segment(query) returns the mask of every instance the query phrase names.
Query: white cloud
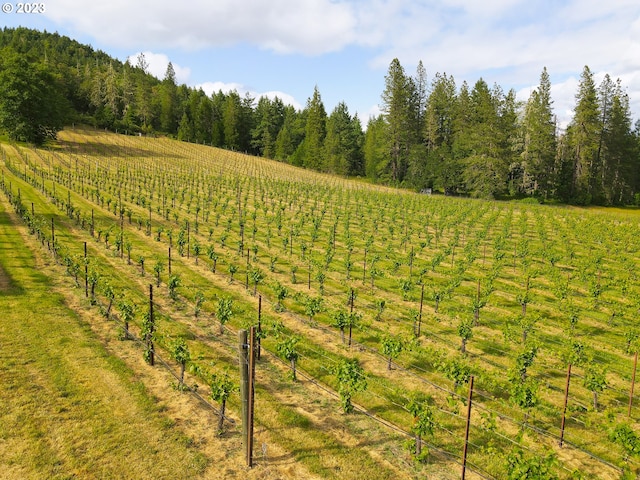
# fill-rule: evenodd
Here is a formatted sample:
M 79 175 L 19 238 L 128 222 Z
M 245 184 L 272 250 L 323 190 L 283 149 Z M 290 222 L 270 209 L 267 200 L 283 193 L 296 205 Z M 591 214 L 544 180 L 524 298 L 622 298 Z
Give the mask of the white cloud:
M 563 130 L 567 127 L 573 117 L 576 104 L 576 95 L 579 89 L 580 75 L 571 76 L 560 82 L 551 84 L 551 95 L 553 102 L 552 106 L 558 122 L 558 126 Z M 639 104 L 637 102 L 640 98 L 640 71 L 633 74 L 620 77 L 623 87 L 626 87 L 627 92 L 632 100 L 636 98 L 636 108 Z M 517 90 L 517 99 L 526 102 L 537 84 Z M 593 78 L 596 88 L 598 88 L 608 72 L 604 71 L 592 72 Z M 638 114 L 640 111 L 632 107 L 632 113 Z M 632 85 L 634 87 L 629 89 L 628 85 Z M 613 81 L 617 78 L 613 76 Z
M 319 0 L 215 0 L 192 0 L 188 2 L 161 0 L 111 0 L 107 2 L 83 2 L 79 5 L 78 0 L 49 0 L 47 4 L 47 16 L 58 23 L 67 24 L 84 33 L 91 34 L 103 43 L 124 47 L 134 44 L 145 44 L 152 48 L 178 47 L 185 49 L 226 46 L 246 42 L 262 48 L 282 53 L 299 52 L 307 54 L 319 54 L 338 50 L 354 41 L 355 18 L 352 6 L 345 1 Z
M 235 90 L 242 98 L 247 94 L 257 100 L 261 97 L 266 97 L 273 100 L 277 97 L 287 105 L 291 105 L 297 109 L 303 109 L 302 105 L 291 95 L 280 91 L 257 92 L 239 83 L 232 82 L 228 83 L 218 81 L 212 82 L 210 81 L 195 85 L 189 85 L 197 89 L 201 89 L 209 96 L 220 91 L 224 93 L 228 93 Z M 140 52 L 129 56 L 128 59 L 133 66 L 137 65 L 139 54 L 143 53 L 148 66 L 148 72 L 160 79 L 164 78 L 169 61 L 167 54 L 150 52 Z M 176 80 L 178 84 L 189 84 L 188 80 L 191 72 L 190 68 L 177 65 L 172 62 L 176 75 Z
M 166 54 L 160 53 L 155 53 L 146 51 L 144 52 L 139 52 L 128 57 L 129 63 L 135 67 L 138 63 L 138 58 L 141 53 L 143 53 L 145 60 L 148 64 L 148 73 L 149 73 L 160 79 L 164 79 L 170 59 Z M 172 62 L 175 73 L 177 84 L 187 83 L 191 72 L 190 68 L 186 67 L 182 67 Z
M 303 109 L 303 105 L 298 102 L 293 96 L 283 92 L 277 91 L 270 91 L 261 93 L 249 92 L 253 97 L 257 99 L 261 97 L 266 97 L 273 100 L 277 97 L 286 105 L 291 105 L 297 110 Z
M 553 101 L 552 107 L 557 121 L 558 127 L 563 130 L 567 127 L 573 115 L 573 110 L 575 106 L 575 95 L 578 90 L 579 77 L 571 76 L 565 80 L 551 85 L 551 97 Z M 536 89 L 538 85 L 532 85 L 524 88 L 517 91 L 517 99 L 523 102 L 527 102 L 530 97 L 532 91 Z
M 219 82 L 205 82 L 201 84 L 196 85 L 195 88 L 199 89 L 201 88 L 206 94 L 210 96 L 215 93 L 221 91 L 225 94 L 236 90 L 242 97 L 247 91 L 243 85 L 238 83 L 226 83 L 217 81 Z
M 394 57 L 398 57 L 408 73 L 412 73 L 418 60 L 422 59 L 430 78 L 438 71 L 453 75 L 459 86 L 464 79 L 471 84 L 481 76 L 491 85 L 495 82 L 507 89 L 513 86 L 519 90 L 537 81 L 543 67 L 547 67 L 552 81 L 556 112 L 560 118 L 572 109 L 575 91 L 568 79 L 577 78 L 586 64 L 595 72 L 609 72 L 613 78 L 620 77 L 630 93 L 633 113 L 640 114 L 640 61 L 640 5 L 637 0 L 563 0 L 486 0 L 482 2 L 466 0 L 193 0 L 186 2 L 159 0 L 111 0 L 107 2 L 80 2 L 76 0 L 48 0 L 46 16 L 69 30 L 92 36 L 105 45 L 166 51 L 173 49 L 191 50 L 245 45 L 280 54 L 318 55 L 344 50 L 348 47 L 360 47 L 359 54 L 368 56 L 368 66 L 379 76 Z M 166 68 L 165 59 L 147 59 L 155 69 L 153 73 L 162 79 Z M 174 65 L 180 83 L 188 81 L 190 71 Z
M 248 94 L 257 101 L 261 97 L 266 97 L 272 100 L 278 97 L 284 104 L 292 106 L 297 109 L 302 109 L 302 105 L 292 96 L 286 93 L 278 91 L 257 92 L 239 83 L 226 83 L 217 81 L 219 82 L 206 82 L 201 84 L 195 85 L 195 88 L 200 89 L 200 88 L 209 96 L 220 91 L 227 93 L 235 91 L 242 97 Z
M 640 115 L 640 63 L 640 4 L 635 0 L 617 0 L 610 2 L 595 0 L 544 1 L 530 2 L 523 0 L 492 0 L 485 2 L 474 2 L 463 0 L 445 0 L 424 3 L 407 0 L 389 0 L 374 3 L 379 11 L 369 12 L 370 28 L 380 32 L 374 41 L 382 46 L 370 61 L 370 67 L 385 71 L 393 57 L 398 57 L 408 73 L 412 74 L 418 60 L 422 60 L 431 79 L 436 72 L 452 73 L 459 87 L 464 79 L 472 85 L 481 75 L 490 85 L 495 82 L 507 89 L 515 86 L 525 98 L 546 65 L 551 77 L 554 110 L 563 125 L 572 116 L 579 75 L 585 65 L 589 65 L 598 84 L 606 71 L 614 78 L 620 77 L 630 96 L 633 113 Z M 416 31 L 406 25 L 427 25 L 423 31 Z M 381 30 L 374 27 L 377 21 L 384 24 Z
M 356 111 L 356 112 L 361 121 L 363 128 L 367 129 L 366 128 L 370 120 L 374 118 L 379 116 L 382 112 L 379 105 L 375 104 L 370 107 L 365 111 L 359 112 L 361 111 Z

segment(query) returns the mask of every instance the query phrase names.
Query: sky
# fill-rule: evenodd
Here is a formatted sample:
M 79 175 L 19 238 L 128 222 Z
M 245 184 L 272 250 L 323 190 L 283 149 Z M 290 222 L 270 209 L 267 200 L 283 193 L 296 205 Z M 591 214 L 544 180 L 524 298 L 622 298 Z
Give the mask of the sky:
M 629 95 L 634 119 L 640 118 L 640 4 L 639 0 L 330 0 L 115 0 L 103 1 L 47 0 L 39 3 L 44 13 L 17 13 L 18 2 L 1 0 L 0 26 L 23 26 L 70 36 L 123 61 L 130 57 L 133 64 L 142 51 L 153 74 L 163 79 L 169 60 L 173 63 L 177 81 L 208 92 L 236 90 L 242 95 L 277 97 L 301 110 L 317 86 L 328 115 L 339 102 L 344 102 L 352 114 L 357 113 L 365 126 L 370 116 L 379 114 L 385 76 L 391 61 L 397 57 L 408 75 L 414 75 L 419 60 L 423 61 L 429 83 L 437 72 L 454 76 L 458 88 L 465 80 L 471 87 L 480 78 L 507 91 L 513 88 L 524 102 L 538 83 L 543 67 L 548 69 L 552 86 L 553 109 L 561 125 L 566 125 L 572 116 L 579 79 L 586 64 L 593 73 L 597 85 L 607 73 L 615 80 L 619 78 Z

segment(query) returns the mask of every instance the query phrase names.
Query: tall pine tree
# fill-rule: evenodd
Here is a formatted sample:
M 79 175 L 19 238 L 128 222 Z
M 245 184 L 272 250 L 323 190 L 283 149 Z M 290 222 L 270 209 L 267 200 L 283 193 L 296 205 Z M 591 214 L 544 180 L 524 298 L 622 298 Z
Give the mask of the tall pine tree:
M 320 170 L 324 168 L 325 163 L 324 148 L 324 142 L 326 134 L 326 129 L 327 115 L 317 86 L 316 86 L 312 97 L 307 101 L 305 135 L 304 140 L 301 146 L 302 152 L 303 166 L 316 170 Z
M 598 102 L 598 97 L 592 74 L 588 66 L 585 66 L 581 75 L 576 101 L 575 114 L 567 130 L 567 157 L 565 161 L 570 170 L 571 174 L 567 200 L 575 204 L 587 205 L 593 202 L 594 198 L 598 198 L 602 192 L 597 189 L 599 182 L 598 174 L 601 168 L 598 157 L 602 127 L 600 110 Z
M 362 145 L 363 135 L 359 121 L 357 118 L 352 119 L 345 103 L 341 101 L 332 112 L 327 121 L 327 133 L 325 141 L 325 170 L 334 173 L 341 175 L 356 175 L 362 173 Z
M 160 127 L 162 131 L 169 133 L 175 132 L 177 124 L 177 106 L 176 89 L 177 91 L 175 72 L 174 68 L 171 62 L 169 62 L 166 70 L 164 79 L 159 90 L 160 102 Z
M 522 173 L 521 182 L 519 188 L 522 193 L 548 198 L 555 193 L 557 171 L 555 161 L 557 148 L 556 123 L 552 108 L 551 85 L 546 66 L 541 73 L 539 86 L 532 92 L 525 108 L 525 113 L 523 121 L 523 136 Z
M 418 120 L 419 118 L 418 105 L 415 82 L 405 74 L 404 69 L 396 57 L 391 63 L 385 79 L 385 88 L 382 94 L 382 102 L 381 109 L 387 125 L 387 137 L 388 163 L 384 174 L 391 182 L 398 183 L 403 181 L 407 172 L 412 151 L 414 147 L 418 142 L 419 126 Z
M 601 140 L 600 156 L 602 169 L 601 174 L 604 203 L 608 205 L 619 204 L 629 204 L 633 202 L 633 176 L 640 170 L 640 165 L 634 143 L 631 116 L 628 97 L 623 88 L 619 79 L 614 83 L 609 83 L 607 75 L 602 85 L 607 88 L 605 101 L 605 94 L 601 86 L 601 103 L 603 126 Z

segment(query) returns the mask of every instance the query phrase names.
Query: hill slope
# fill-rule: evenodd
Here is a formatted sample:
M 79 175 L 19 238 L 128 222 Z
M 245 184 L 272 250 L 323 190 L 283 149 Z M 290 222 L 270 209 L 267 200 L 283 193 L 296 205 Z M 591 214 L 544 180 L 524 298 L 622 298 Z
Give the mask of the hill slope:
M 263 332 L 256 413 L 258 444 L 266 449 L 265 468 L 275 447 L 313 474 L 326 478 L 409 478 L 427 475 L 456 476 L 462 459 L 467 394 L 471 375 L 475 376 L 468 468 L 490 478 L 504 478 L 512 464 L 546 469 L 549 477 L 568 478 L 573 470 L 600 478 L 618 478 L 618 464 L 630 470 L 639 468 L 634 453 L 637 407 L 628 415 L 629 385 L 639 337 L 634 321 L 640 302 L 636 272 L 640 266 L 638 211 L 596 211 L 430 196 L 376 187 L 223 150 L 168 140 L 120 136 L 98 130 L 65 130 L 53 149 L 40 149 L 2 144 L 4 183 L 40 243 L 51 242 L 50 221 L 56 225 L 54 252 L 69 274 L 68 285 L 73 285 L 74 271 L 84 281 L 82 243 L 89 245 L 89 277 L 96 279 L 96 294 L 103 309 L 112 297 L 138 306 L 129 331 L 139 337 L 148 303 L 149 282 L 154 282 L 158 354 L 168 359 L 178 338 L 187 344 L 194 373 L 187 378 L 207 390 L 208 373 L 234 372 L 237 367 L 237 332 L 261 319 Z M 362 368 L 367 390 L 353 392 L 337 374 L 343 364 L 354 361 Z M 407 445 L 416 434 L 419 417 L 428 464 L 416 463 Z M 568 363 L 573 366 L 562 449 L 558 447 Z M 84 309 L 92 308 L 81 289 L 69 289 Z M 356 404 L 356 414 L 340 414 L 340 400 Z M 231 300 L 231 316 L 225 324 L 220 306 Z M 299 381 L 289 380 L 294 356 Z M 239 411 L 236 394 L 230 397 L 230 411 Z M 112 336 L 123 326 L 110 321 Z M 113 307 L 117 318 L 124 314 L 118 302 Z

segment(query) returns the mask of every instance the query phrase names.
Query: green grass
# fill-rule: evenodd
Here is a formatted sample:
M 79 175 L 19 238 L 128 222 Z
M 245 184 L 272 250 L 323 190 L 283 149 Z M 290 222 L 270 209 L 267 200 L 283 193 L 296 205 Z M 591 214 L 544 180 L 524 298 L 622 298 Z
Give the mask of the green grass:
M 365 449 L 350 449 L 342 445 L 341 441 L 321 432 L 310 434 L 309 428 L 288 428 L 286 433 L 280 432 L 277 421 L 267 442 L 274 438 L 280 446 L 292 450 L 295 459 L 303 464 L 310 472 L 320 474 L 325 478 L 359 478 L 365 467 L 368 478 L 389 478 L 392 471 L 372 459 Z M 167 301 L 158 295 L 164 295 L 164 288 L 155 290 L 157 306 L 162 306 L 163 313 L 157 316 L 157 324 L 161 335 L 156 345 L 161 344 L 179 335 L 191 338 L 195 334 L 185 326 L 191 317 L 192 310 L 187 304 L 183 296 L 179 302 Z M 90 255 L 100 267 L 106 277 L 120 291 L 126 291 L 128 297 L 144 298 L 148 276 L 141 278 L 136 270 L 136 275 L 124 274 L 117 278 L 108 270 L 121 268 L 126 271 L 136 268 L 121 266 L 120 260 L 113 257 L 113 250 L 106 250 L 99 244 L 89 242 Z M 33 200 L 37 205 L 37 211 L 56 218 L 56 235 L 64 245 L 73 244 L 76 249 L 82 244 L 78 240 L 78 233 L 69 226 L 71 222 L 56 212 L 56 207 L 50 204 L 42 204 L 38 194 L 21 181 L 16 181 L 14 186 L 22 188 L 23 201 L 28 204 Z M 292 414 L 295 419 L 305 418 L 294 410 L 279 403 L 277 387 L 264 390 L 260 400 L 263 405 L 257 412 L 258 422 L 264 425 L 274 426 L 273 416 Z M 236 360 L 235 347 L 231 358 L 227 352 L 212 351 L 206 346 L 196 344 L 193 348 L 194 355 L 203 366 L 215 361 L 217 367 L 225 364 L 235 368 Z M 201 339 L 212 331 L 218 332 L 217 325 L 206 325 L 211 316 L 203 314 L 197 323 L 203 326 L 196 328 Z M 246 302 L 237 302 L 235 308 L 236 324 L 245 322 L 242 318 L 247 308 Z M 183 271 L 185 267 L 185 258 L 181 258 L 176 255 L 173 265 L 174 271 Z M 331 455 L 319 455 L 315 453 L 323 449 L 328 441 L 334 445 Z M 160 244 L 147 236 L 141 243 L 149 243 L 143 248 L 157 248 Z M 210 283 L 207 290 L 209 294 L 213 291 L 222 292 Z M 103 212 L 96 209 L 96 218 L 106 217 Z M 237 407 L 237 401 L 231 398 L 230 407 Z M 204 284 L 208 281 L 204 278 L 198 278 L 197 283 Z M 228 340 L 223 340 L 223 345 L 217 347 L 224 349 Z M 215 303 L 209 301 L 207 306 L 210 310 Z M 194 281 L 195 276 L 192 272 L 189 280 Z M 227 287 L 226 276 L 223 283 Z M 171 310 L 172 314 L 168 315 L 167 309 Z
M 6 175 L 21 188 L 27 207 L 32 200 L 42 218 L 56 217 L 61 243 L 78 259 L 83 241 L 89 241 L 90 256 L 109 283 L 144 306 L 145 286 L 138 269 L 115 257 L 113 240 L 120 227 L 113 208 L 121 193 L 125 208 L 132 210 L 133 224 L 125 220 L 125 236 L 133 242 L 133 258 L 144 254 L 148 273 L 156 257 L 166 256 L 168 227 L 174 230 L 174 270 L 181 274 L 180 300 L 166 301 L 166 267 L 162 276 L 163 285 L 156 292 L 163 311 L 158 324 L 163 336 L 185 336 L 194 350 L 210 361 L 221 353 L 208 336 L 218 328 L 212 313 L 219 295 L 231 295 L 238 310 L 229 325 L 233 330 L 250 324 L 255 317 L 257 300 L 244 289 L 245 259 L 238 254 L 239 233 L 244 232 L 244 249 L 258 246 L 258 261 L 251 260 L 266 276 L 259 289 L 267 301 L 274 299 L 276 280 L 290 289 L 282 315 L 265 306 L 264 315 L 285 323 L 286 333 L 302 336 L 300 368 L 330 389 L 337 388 L 329 367 L 338 357 L 361 357 L 370 379 L 369 390 L 355 399 L 366 408 L 408 431 L 412 421 L 402 406 L 406 396 L 417 389 L 433 396 L 440 423 L 433 442 L 458 456 L 464 421 L 449 414 L 463 410 L 462 402 L 451 398 L 452 380 L 444 375 L 442 366 L 455 358 L 470 367 L 481 395 L 476 402 L 497 417 L 495 434 L 477 417 L 473 421 L 476 461 L 500 477 L 507 450 L 486 463 L 485 449 L 505 436 L 519 444 L 518 428 L 524 413 L 511 402 L 506 374 L 524 347 L 516 324 L 527 273 L 531 279 L 527 317 L 540 316 L 528 338 L 542 346 L 529 374 L 539 382 L 540 405 L 531 414 L 531 422 L 552 435 L 558 434 L 568 340 L 582 341 L 596 361 L 607 364 L 610 386 L 601 396 L 600 412 L 589 412 L 590 393 L 582 385 L 584 366 L 575 365 L 566 438 L 617 464 L 625 457 L 620 447 L 609 442 L 607 432 L 615 422 L 626 421 L 625 395 L 630 375 L 630 357 L 623 351 L 624 333 L 632 329 L 640 296 L 637 285 L 639 217 L 636 211 L 580 209 L 421 196 L 296 170 L 288 166 L 190 144 L 119 136 L 87 131 L 61 132 L 62 142 L 54 157 L 50 151 L 6 147 L 17 175 Z M 327 425 L 300 414 L 309 408 L 309 393 L 295 392 L 300 411 L 272 409 L 255 413 L 263 425 L 292 427 L 280 443 L 314 471 L 328 476 L 326 465 L 336 459 L 308 453 L 323 443 L 337 444 L 340 434 L 315 439 L 313 432 Z M 412 310 L 418 310 L 420 274 L 426 282 L 422 337 L 412 351 L 403 352 L 396 363 L 411 370 L 411 376 L 399 370 L 387 371 L 380 355 L 380 339 L 385 332 L 410 336 Z M 354 330 L 354 339 L 371 350 L 362 353 L 342 347 L 331 323 L 331 311 L 344 307 L 349 287 L 357 288 L 356 310 L 363 315 L 363 328 Z M 202 253 L 199 266 L 177 254 L 175 238 L 186 219 L 190 221 L 192 240 L 197 237 L 204 249 L 211 242 L 219 256 L 216 275 L 205 274 L 208 262 Z M 483 287 L 494 272 L 493 288 L 464 356 L 459 353 L 458 323 L 470 315 L 478 279 Z M 84 227 L 64 215 L 67 196 L 85 222 L 95 209 L 97 229 L 112 231 L 110 250 L 95 242 Z M 305 298 L 319 295 L 316 273 L 326 273 L 324 299 L 327 310 L 317 315 L 312 326 L 303 321 Z M 588 473 L 602 473 L 601 465 L 569 447 L 555 450 L 563 462 Z M 569 336 L 565 301 L 556 298 L 564 282 L 569 282 L 568 295 L 581 316 L 574 333 Z M 376 278 L 375 288 L 362 284 L 364 250 L 370 237 L 367 268 L 377 255 L 376 267 L 384 273 Z M 555 448 L 553 441 L 528 430 L 520 443 L 532 451 Z M 195 290 L 202 289 L 207 298 L 200 320 L 190 321 Z M 358 463 L 372 479 L 376 466 L 366 457 L 342 455 L 342 461 Z M 269 402 L 293 393 L 270 377 Z M 433 293 L 448 288 L 456 277 L 460 282 L 450 288 L 435 315 Z M 148 209 L 141 200 L 152 201 L 152 236 L 144 235 Z M 377 299 L 387 301 L 381 322 L 373 321 Z M 590 295 L 594 281 L 602 279 L 602 293 L 596 302 Z M 331 261 L 324 265 L 335 224 L 337 236 Z M 228 282 L 230 264 L 239 266 L 233 285 Z M 311 290 L 306 286 L 310 255 L 313 259 Z M 399 287 L 411 276 L 410 292 L 404 297 Z M 352 262 L 351 279 L 346 278 L 345 260 L 349 254 Z M 200 208 L 200 233 L 195 233 L 196 204 Z M 158 214 L 166 203 L 172 212 L 165 219 Z M 268 271 L 269 259 L 278 256 L 274 272 Z M 291 267 L 297 267 L 297 283 L 291 282 Z M 17 179 L 24 170 L 32 186 Z M 5 282 L 7 292 L 17 287 L 14 280 Z M 154 239 L 159 227 L 165 229 L 160 242 Z M 320 227 L 314 241 L 313 224 L 318 219 Z M 411 250 L 416 254 L 411 268 L 407 261 Z M 239 212 L 244 216 L 244 231 L 238 225 Z M 93 196 L 97 191 L 105 200 L 104 206 Z M 291 447 L 307 436 L 306 446 Z M 554 266 L 546 254 L 557 252 Z M 43 181 L 47 196 L 37 191 Z M 301 251 L 302 241 L 307 245 L 306 257 Z M 637 468 L 637 459 L 631 458 L 628 464 Z M 54 189 L 57 206 L 50 203 Z M 631 421 L 638 427 L 635 409 Z M 292 237 L 293 251 L 285 246 Z M 445 390 L 430 388 L 429 381 Z M 333 458 L 339 449 L 330 449 Z
M 0 202 L 0 263 L 3 274 L 10 279 L 9 287 L 0 291 L 0 399 L 0 477 L 25 479 L 110 478 L 196 478 L 205 470 L 207 460 L 195 450 L 186 447 L 185 437 L 176 430 L 163 426 L 165 421 L 156 403 L 123 362 L 111 356 L 94 336 L 88 325 L 66 306 L 63 298 L 51 290 L 52 280 L 36 268 L 35 259 L 12 224 Z

